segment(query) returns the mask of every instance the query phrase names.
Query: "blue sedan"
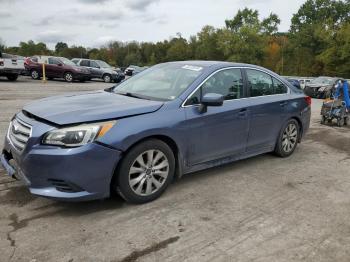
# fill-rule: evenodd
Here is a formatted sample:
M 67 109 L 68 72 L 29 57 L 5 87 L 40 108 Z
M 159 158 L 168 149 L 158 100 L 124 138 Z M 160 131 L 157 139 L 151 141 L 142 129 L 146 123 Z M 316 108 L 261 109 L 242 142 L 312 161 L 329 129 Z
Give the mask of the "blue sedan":
M 102 91 L 76 93 L 39 100 L 27 105 L 13 117 L 9 127 L 1 157 L 1 162 L 8 174 L 24 182 L 32 194 L 62 200 L 76 201 L 106 198 L 113 192 L 117 192 L 127 201 L 133 203 L 144 203 L 155 199 L 160 196 L 175 177 L 257 155 L 272 152 L 281 157 L 287 157 L 291 155 L 309 128 L 311 108 L 311 99 L 283 78 L 269 70 L 253 65 L 222 62 L 198 61 L 186 61 L 160 64 L 152 67 L 118 85 Z

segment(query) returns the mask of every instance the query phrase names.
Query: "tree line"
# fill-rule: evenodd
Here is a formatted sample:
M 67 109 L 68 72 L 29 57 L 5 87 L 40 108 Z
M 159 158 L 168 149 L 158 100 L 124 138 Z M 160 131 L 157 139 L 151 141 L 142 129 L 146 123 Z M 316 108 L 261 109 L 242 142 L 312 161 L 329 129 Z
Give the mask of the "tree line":
M 55 50 L 48 49 L 45 43 L 29 41 L 20 43 L 18 47 L 6 47 L 0 43 L 0 48 L 6 52 L 24 56 L 41 55 L 55 55 L 70 58 L 78 57 L 104 60 L 110 64 L 123 67 L 133 64 L 142 66 L 177 60 L 214 60 L 238 62 L 255 64 L 263 66 L 283 75 L 314 76 L 324 75 L 350 78 L 350 0 L 307 0 L 292 17 L 290 28 L 288 32 L 278 32 L 278 27 L 281 21 L 277 15 L 272 13 L 264 19 L 260 19 L 258 11 L 247 8 L 238 11 L 232 18 L 225 21 L 225 27 L 218 28 L 208 25 L 204 26 L 201 31 L 187 39 L 183 38 L 180 33 L 168 40 L 156 42 L 127 42 L 117 41 L 111 42 L 100 48 L 88 48 L 81 46 L 69 46 L 63 42 L 56 43 Z

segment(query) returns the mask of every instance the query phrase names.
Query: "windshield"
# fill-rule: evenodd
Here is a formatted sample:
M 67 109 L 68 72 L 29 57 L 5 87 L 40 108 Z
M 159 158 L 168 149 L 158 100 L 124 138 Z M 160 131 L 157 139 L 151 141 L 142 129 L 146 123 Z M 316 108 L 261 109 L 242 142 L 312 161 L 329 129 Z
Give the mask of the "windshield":
M 97 63 L 101 66 L 99 67 L 106 68 L 110 68 L 111 66 L 105 62 L 103 61 L 98 60 Z
M 330 78 L 321 77 L 317 78 L 311 81 L 312 84 L 317 84 L 330 85 L 334 83 L 335 81 L 335 80 L 331 78 Z
M 60 57 L 60 59 L 63 63 L 67 65 L 76 66 L 76 64 L 70 60 L 66 58 L 62 57 Z
M 201 74 L 203 69 L 202 67 L 185 65 L 176 63 L 172 63 L 168 64 L 163 64 L 152 67 L 130 78 L 116 87 L 113 92 L 117 93 L 126 94 L 126 93 L 157 100 L 172 100 L 178 97 L 182 92 L 186 90 L 193 81 Z

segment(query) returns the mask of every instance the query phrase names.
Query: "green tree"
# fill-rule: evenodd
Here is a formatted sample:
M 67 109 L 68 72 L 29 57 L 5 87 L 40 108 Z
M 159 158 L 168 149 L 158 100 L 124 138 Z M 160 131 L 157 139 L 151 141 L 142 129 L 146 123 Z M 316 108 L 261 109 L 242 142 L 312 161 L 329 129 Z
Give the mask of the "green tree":
M 57 55 L 61 54 L 63 50 L 68 48 L 68 45 L 66 43 L 62 42 L 58 42 L 55 46 L 55 52 Z

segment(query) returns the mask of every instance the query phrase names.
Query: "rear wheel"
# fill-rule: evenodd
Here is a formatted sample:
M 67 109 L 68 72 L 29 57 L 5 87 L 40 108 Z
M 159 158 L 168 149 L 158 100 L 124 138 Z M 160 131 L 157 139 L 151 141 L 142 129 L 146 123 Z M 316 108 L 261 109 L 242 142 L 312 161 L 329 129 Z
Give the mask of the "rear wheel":
M 276 145 L 275 152 L 278 156 L 283 157 L 287 157 L 291 155 L 294 151 L 297 146 L 300 133 L 300 129 L 299 125 L 297 121 L 293 119 L 290 119 L 285 125 L 282 129 L 281 131 Z
M 73 74 L 70 72 L 66 72 L 64 75 L 64 77 L 65 81 L 69 82 L 73 82 Z
M 16 81 L 18 77 L 18 75 L 14 74 L 10 75 L 7 75 L 7 79 L 10 81 Z
M 173 152 L 167 144 L 159 140 L 153 139 L 141 143 L 132 148 L 123 159 L 113 186 L 122 197 L 128 202 L 139 204 L 148 202 L 156 199 L 163 193 L 173 178 L 175 170 L 175 160 Z
M 34 69 L 31 71 L 31 75 L 32 79 L 37 80 L 41 79 L 40 78 L 40 75 L 38 71 Z

